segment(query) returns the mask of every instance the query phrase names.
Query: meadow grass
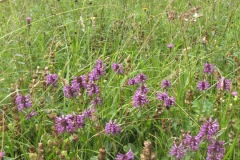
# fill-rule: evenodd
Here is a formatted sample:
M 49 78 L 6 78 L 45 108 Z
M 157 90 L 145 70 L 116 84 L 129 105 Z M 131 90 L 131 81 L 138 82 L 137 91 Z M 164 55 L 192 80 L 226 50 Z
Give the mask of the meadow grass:
M 240 1 L 234 0 L 227 1 L 223 0 L 195 0 L 189 1 L 159 0 L 114 0 L 95 0 L 91 1 L 57 0 L 27 1 L 21 0 L 13 1 L 12 0 L 0 1 L 0 70 L 1 142 L 1 149 L 5 154 L 4 159 L 40 159 L 53 160 L 57 159 L 92 160 L 99 159 L 99 149 L 105 146 L 106 159 L 113 160 L 119 153 L 126 153 L 131 149 L 134 154 L 135 159 L 139 159 L 144 149 L 144 141 L 152 142 L 152 151 L 158 160 L 174 159 L 169 153 L 174 142 L 180 143 L 189 130 L 193 135 L 197 135 L 203 123 L 210 117 L 218 120 L 219 128 L 216 137 L 225 143 L 224 160 L 240 160 L 240 137 L 239 133 L 240 119 L 239 97 L 231 95 L 232 91 L 239 92 L 240 80 L 240 53 L 239 49 L 240 17 Z M 87 74 L 92 71 L 96 63 L 100 58 L 106 66 L 106 73 L 95 83 L 99 86 L 102 105 L 98 105 L 92 119 L 87 119 L 84 126 L 73 133 L 56 134 L 55 118 L 73 113 L 80 114 L 91 105 L 91 98 L 84 92 L 75 98 L 65 98 L 63 92 L 64 86 L 71 83 L 74 77 Z M 127 85 L 128 80 L 141 73 L 143 73 L 148 77 L 145 83 L 150 90 L 147 94 L 148 104 L 138 107 L 133 107 L 133 96 L 138 86 Z M 165 79 L 170 80 L 173 86 L 166 91 L 176 99 L 176 104 L 168 109 L 157 99 L 157 93 L 162 92 L 161 82 Z M 38 114 L 27 120 L 28 108 L 18 112 L 15 100 L 18 94 L 27 95 L 29 92 L 32 98 L 32 107 Z M 196 152 L 189 151 L 183 159 L 206 159 L 208 143 L 203 141 Z M 116 135 L 105 134 L 105 124 L 114 119 L 121 125 L 122 132 Z M 217 90 L 218 77 L 225 77 L 232 81 L 231 91 Z M 46 74 L 58 74 L 58 84 L 54 87 L 46 85 Z M 197 87 L 198 82 L 207 79 L 211 86 L 206 91 L 199 91 Z M 124 68 L 124 74 L 118 74 L 111 69 L 112 63 L 121 63 Z M 208 62 L 214 65 L 214 74 L 208 75 L 203 72 L 204 64 Z M 172 48 L 167 47 L 171 42 L 175 46 Z M 31 21 L 27 22 L 26 17 L 31 17 Z

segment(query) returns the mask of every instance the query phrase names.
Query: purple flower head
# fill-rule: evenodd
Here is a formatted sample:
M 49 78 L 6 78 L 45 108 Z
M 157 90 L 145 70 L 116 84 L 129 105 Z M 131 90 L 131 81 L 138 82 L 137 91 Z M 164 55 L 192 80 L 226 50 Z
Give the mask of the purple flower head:
M 0 151 L 0 159 L 4 157 L 5 153 L 2 151 Z
M 87 88 L 87 93 L 90 97 L 91 96 L 94 94 L 99 94 L 100 92 L 100 90 L 98 86 L 92 81 L 88 83 Z
M 163 101 L 168 98 L 168 93 L 166 92 L 162 92 L 164 93 L 157 93 L 157 97 L 159 100 L 163 100 Z
M 197 136 L 192 136 L 188 133 L 186 136 L 186 137 L 183 144 L 184 144 L 186 148 L 191 150 L 192 151 L 197 151 L 199 147 L 200 141 L 201 143 L 201 138 Z
M 214 65 L 209 63 L 205 63 L 204 65 L 204 69 L 203 72 L 208 74 L 212 74 L 214 71 Z
M 198 82 L 198 85 L 197 86 L 200 91 L 207 90 L 210 86 L 210 84 L 205 80 Z
M 229 80 L 223 77 L 218 81 L 217 87 L 219 90 L 223 90 L 230 91 L 232 84 L 233 83 Z
M 80 89 L 79 84 L 75 83 L 70 86 L 68 85 L 64 86 L 63 92 L 65 97 L 68 98 L 75 98 L 78 94 L 80 91 Z
M 170 109 L 171 106 L 175 105 L 176 101 L 175 103 L 175 97 L 168 97 L 164 99 L 164 106 L 168 109 Z
M 49 85 L 56 86 L 58 82 L 58 75 L 56 74 L 48 74 L 46 77 L 46 84 Z
M 171 49 L 175 46 L 171 43 L 166 46 L 170 49 Z
M 131 152 L 131 148 L 126 154 L 123 154 L 119 153 L 115 159 L 116 160 L 134 160 L 134 155 L 132 151 Z
M 20 94 L 18 94 L 16 98 L 16 104 L 18 108 L 18 111 L 20 111 L 24 108 L 27 108 L 32 107 L 32 102 L 30 94 L 29 94 L 26 96 L 24 96 Z
M 83 75 L 75 78 L 71 81 L 72 85 L 76 85 L 75 86 L 79 85 L 80 88 L 86 88 L 87 87 L 87 83 L 86 76 Z
M 75 120 L 76 122 L 76 126 L 80 128 L 82 128 L 84 126 L 85 122 L 85 115 L 83 114 L 79 115 L 76 115 L 76 120 Z
M 55 121 L 55 125 L 56 129 L 59 134 L 63 133 L 65 131 L 71 133 L 73 133 L 77 128 L 75 124 L 76 123 L 75 120 L 75 115 L 65 115 L 67 116 L 62 115 L 61 117 L 56 117 Z
M 91 101 L 91 103 L 93 106 L 102 105 L 102 101 L 100 97 L 98 96 L 94 97 Z
M 224 156 L 225 152 L 224 143 L 224 141 L 222 141 L 212 140 L 212 142 L 208 147 L 207 156 L 206 160 L 222 160 Z
M 178 160 L 183 158 L 185 156 L 186 152 L 185 152 L 183 144 L 181 142 L 178 146 L 176 143 L 174 143 L 171 149 L 170 154 L 170 155 L 174 157 Z
M 96 64 L 94 68 L 90 74 L 89 73 L 89 78 L 91 81 L 95 81 L 99 79 L 101 75 L 104 75 L 105 74 L 106 66 L 101 60 L 97 60 Z
M 137 83 L 141 83 L 145 81 L 146 79 L 147 81 L 147 76 L 144 74 L 142 73 L 138 75 L 134 78 Z
M 112 66 L 113 71 L 117 72 L 119 74 L 123 74 L 124 72 L 124 70 L 122 64 L 120 64 L 112 63 L 111 68 Z
M 38 115 L 38 113 L 33 110 L 26 116 L 26 119 L 31 119 L 33 117 Z
M 236 91 L 234 91 L 230 94 L 234 97 L 236 97 L 238 94 L 238 92 Z
M 204 122 L 199 132 L 198 136 L 201 140 L 205 135 L 207 139 L 207 140 L 211 140 L 213 135 L 214 135 L 218 132 L 219 128 L 219 124 L 216 118 L 213 122 L 212 118 L 210 118 L 205 122 Z
M 27 24 L 31 24 L 32 20 L 32 18 L 30 17 L 26 17 Z
M 117 134 L 121 132 L 121 128 L 119 124 L 116 123 L 116 121 L 115 119 L 113 123 L 111 119 L 108 124 L 107 122 L 105 128 L 105 133 L 108 134 L 113 134 L 111 135 Z
M 133 106 L 136 107 L 143 106 L 148 103 L 147 97 L 146 94 L 141 92 L 137 90 L 134 95 L 133 98 Z
M 92 114 L 97 111 L 96 110 L 96 109 L 92 107 L 89 108 L 84 110 L 83 114 L 85 117 L 92 118 Z
M 148 87 L 144 84 L 142 85 L 139 87 L 138 87 L 137 91 L 143 93 L 148 93 L 149 92 L 149 88 L 146 88 Z
M 136 85 L 137 83 L 135 79 L 129 79 L 128 81 L 128 85 Z
M 170 88 L 171 86 L 171 82 L 168 80 L 163 80 L 161 84 L 162 88 L 166 89 L 164 88 Z

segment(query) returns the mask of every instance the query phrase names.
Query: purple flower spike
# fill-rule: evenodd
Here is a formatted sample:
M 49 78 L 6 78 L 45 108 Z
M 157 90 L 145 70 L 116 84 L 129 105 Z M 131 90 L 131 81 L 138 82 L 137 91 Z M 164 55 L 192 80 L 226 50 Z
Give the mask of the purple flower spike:
M 26 119 L 31 119 L 33 117 L 38 115 L 38 113 L 33 110 L 26 116 Z
M 229 80 L 223 77 L 218 81 L 217 87 L 219 90 L 223 90 L 230 91 L 232 84 L 233 83 Z
M 87 86 L 87 81 L 85 76 L 83 75 L 75 78 L 71 81 L 72 85 L 76 85 L 75 86 L 79 85 L 80 88 L 86 88 Z
M 111 119 L 109 122 L 110 123 L 106 123 L 105 132 L 107 134 L 113 134 L 111 135 L 117 134 L 121 132 L 121 128 L 120 125 L 117 124 L 115 119 L 113 123 Z
M 82 115 L 77 115 L 76 118 L 76 126 L 80 128 L 82 128 L 84 126 L 85 122 L 85 115 L 81 114 Z
M 172 87 L 171 86 L 171 82 L 168 80 L 163 80 L 161 85 L 163 89 L 168 88 Z
M 95 81 L 99 79 L 101 75 L 104 75 L 105 74 L 106 66 L 101 60 L 97 60 L 96 64 L 94 68 L 90 74 L 89 73 L 89 78 L 91 81 Z
M 168 109 L 170 109 L 171 106 L 175 105 L 176 101 L 175 103 L 175 97 L 168 97 L 164 99 L 164 106 Z
M 234 97 L 236 97 L 238 94 L 238 92 L 236 91 L 234 91 L 230 94 Z
M 137 90 L 134 95 L 133 98 L 133 106 L 136 107 L 143 106 L 148 103 L 147 97 L 146 94 L 141 92 Z
M 205 63 L 204 65 L 204 69 L 203 72 L 208 74 L 212 74 L 214 71 L 214 65 L 209 63 Z
M 89 82 L 89 84 L 87 86 L 87 93 L 90 97 L 91 96 L 94 94 L 99 94 L 100 92 L 100 90 L 98 86 L 92 81 L 93 82 Z
M 112 66 L 113 71 L 117 72 L 119 74 L 123 74 L 124 72 L 124 70 L 122 64 L 120 64 L 112 63 L 111 68 Z
M 18 108 L 18 111 L 20 111 L 24 108 L 27 108 L 32 107 L 32 102 L 30 94 L 26 95 L 28 96 L 24 96 L 20 94 L 18 96 L 17 94 L 16 100 L 16 104 Z
M 216 118 L 213 122 L 212 118 L 208 118 L 210 119 L 208 120 L 204 123 L 203 124 L 198 135 L 198 136 L 201 140 L 204 136 L 206 136 L 207 140 L 211 140 L 213 135 L 214 135 L 218 132 L 219 128 L 219 124 Z
M 131 148 L 126 154 L 123 154 L 119 153 L 115 159 L 116 160 L 134 160 L 134 155 L 132 151 L 131 152 Z
M 79 84 L 75 83 L 70 86 L 68 85 L 64 86 L 63 92 L 65 97 L 68 98 L 75 98 L 78 94 L 80 91 L 80 89 Z
M 208 147 L 207 156 L 206 160 L 222 160 L 224 156 L 225 152 L 224 143 L 224 141 L 221 141 L 213 140 L 211 144 Z
M 137 92 L 140 92 L 145 94 L 149 92 L 149 88 L 146 88 L 148 87 L 144 84 L 142 85 L 139 87 L 138 86 Z
M 159 100 L 163 100 L 163 101 L 168 98 L 168 93 L 166 92 L 162 92 L 164 93 L 159 93 L 158 92 L 157 97 Z
M 170 155 L 174 157 L 178 160 L 183 158 L 185 156 L 186 152 L 185 152 L 183 144 L 181 142 L 178 146 L 176 143 L 174 143 L 171 149 L 170 154 Z
M 205 80 L 198 82 L 198 85 L 197 86 L 200 91 L 207 90 L 210 86 L 210 84 Z
M 197 136 L 192 136 L 188 133 L 186 136 L 185 141 L 184 139 L 184 144 L 186 147 L 186 148 L 191 150 L 192 151 L 197 151 L 199 147 L 200 141 L 201 143 L 201 138 Z
M 63 115 L 60 117 L 56 117 L 55 121 L 55 125 L 56 129 L 59 134 L 63 133 L 65 131 L 71 133 L 73 133 L 77 128 L 75 124 L 76 123 L 75 120 L 75 115 L 69 115 L 65 116 Z
M 83 114 L 85 117 L 92 118 L 92 114 L 97 111 L 96 110 L 96 109 L 92 107 L 89 108 L 84 110 Z
M 95 96 L 97 97 L 93 97 L 95 98 L 91 100 L 91 103 L 93 106 L 102 105 L 102 101 L 100 97 L 99 96 Z
M 47 85 L 56 86 L 58 82 L 58 75 L 56 74 L 48 74 L 46 77 L 46 83 Z
M 129 79 L 128 81 L 128 85 L 136 85 L 137 83 L 135 79 Z
M 137 83 L 141 83 L 145 81 L 146 79 L 147 81 L 147 76 L 144 74 L 142 73 L 138 75 L 134 78 Z
M 171 49 L 175 46 L 171 43 L 166 46 L 170 49 Z

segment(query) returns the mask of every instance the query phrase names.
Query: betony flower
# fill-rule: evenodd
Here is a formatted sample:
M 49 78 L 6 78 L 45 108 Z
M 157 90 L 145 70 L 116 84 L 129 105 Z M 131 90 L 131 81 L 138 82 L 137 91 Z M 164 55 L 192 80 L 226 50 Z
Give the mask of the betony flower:
M 171 43 L 166 46 L 170 49 L 171 49 L 175 46 Z
M 209 63 L 205 63 L 204 65 L 204 69 L 203 72 L 208 74 L 212 74 L 214 71 L 214 65 Z
M 137 91 L 143 93 L 148 93 L 149 92 L 149 88 L 146 88 L 148 87 L 144 84 L 142 85 L 139 87 L 138 87 Z
M 223 90 L 230 91 L 232 83 L 231 80 L 227 79 L 223 77 L 218 81 L 217 87 L 219 90 Z
M 92 118 L 92 114 L 97 111 L 96 110 L 96 109 L 92 107 L 89 108 L 84 110 L 83 114 L 85 117 Z
M 185 152 L 183 144 L 181 142 L 178 146 L 176 143 L 174 143 L 171 149 L 170 154 L 170 155 L 174 157 L 178 160 L 183 158 L 185 156 L 186 152 Z
M 131 148 L 126 154 L 119 153 L 115 159 L 116 160 L 134 160 L 134 155 L 132 151 L 131 152 Z
M 111 119 L 108 124 L 107 122 L 105 128 L 105 133 L 108 134 L 113 134 L 111 135 L 117 134 L 121 132 L 121 128 L 119 124 L 116 123 L 116 121 L 115 119 L 113 123 Z
M 162 88 L 166 89 L 164 88 L 170 88 L 171 86 L 171 82 L 168 80 L 163 80 L 161 84 Z
M 183 144 L 187 147 L 185 148 L 192 150 L 190 151 L 194 151 L 198 150 L 200 142 L 201 142 L 201 138 L 197 136 L 192 136 L 188 133 L 186 136 L 186 137 Z
M 38 113 L 33 110 L 28 114 L 27 113 L 26 119 L 29 119 L 33 117 L 38 115 Z
M 80 76 L 75 78 L 71 81 L 72 85 L 77 85 L 75 86 L 79 85 L 80 88 L 87 88 L 87 83 L 86 76 L 84 75 Z
M 142 73 L 138 75 L 133 79 L 135 79 L 137 83 L 141 83 L 145 81 L 146 79 L 147 81 L 147 76 L 144 74 Z
M 89 78 L 91 81 L 95 81 L 99 79 L 101 75 L 104 75 L 105 74 L 106 66 L 107 65 L 103 64 L 102 60 L 97 60 L 96 64 L 94 68 L 90 74 L 89 73 Z
M 76 126 L 80 128 L 82 128 L 84 126 L 85 122 L 85 115 L 83 114 L 79 115 L 76 115 Z
M 120 64 L 112 63 L 111 68 L 112 66 L 113 71 L 117 72 L 119 74 L 123 74 L 124 72 L 124 70 L 122 64 Z
M 147 97 L 146 94 L 141 92 L 137 90 L 134 94 L 133 99 L 133 106 L 136 107 L 143 106 L 148 103 Z
M 99 94 L 100 92 L 100 90 L 98 86 L 92 81 L 88 83 L 87 88 L 87 93 L 90 97 L 91 96 L 94 94 Z
M 64 86 L 63 92 L 65 97 L 68 98 L 74 98 L 79 94 L 80 90 L 79 84 L 75 83 L 71 85 L 72 86 L 68 85 Z
M 93 106 L 102 105 L 102 101 L 100 97 L 98 96 L 94 97 L 91 101 L 91 103 Z
M 46 77 L 46 83 L 47 85 L 56 86 L 58 82 L 58 75 L 56 74 L 48 74 Z
M 171 96 L 173 97 L 168 97 L 164 99 L 164 106 L 168 109 L 170 109 L 171 106 L 175 105 L 176 101 L 175 103 L 175 97 Z
M 55 122 L 55 126 L 58 133 L 60 134 L 66 131 L 66 132 L 73 133 L 77 128 L 75 120 L 75 115 L 65 115 L 67 116 L 62 115 L 61 117 L 56 117 Z
M 32 107 L 32 102 L 30 94 L 29 94 L 26 96 L 24 96 L 20 94 L 18 94 L 16 98 L 16 104 L 18 108 L 18 111 L 20 111 L 24 108 L 27 108 Z
M 205 135 L 207 139 L 207 140 L 211 140 L 213 135 L 214 135 L 218 132 L 219 128 L 219 124 L 216 118 L 213 122 L 212 118 L 210 118 L 205 122 L 204 122 L 199 132 L 198 136 L 201 140 Z
M 168 99 L 168 93 L 166 92 L 162 92 L 164 93 L 157 93 L 157 97 L 159 100 L 163 100 L 164 101 L 167 97 Z
M 222 141 L 212 140 L 211 144 L 208 147 L 207 153 L 207 157 L 206 160 L 222 160 L 224 156 L 225 152 L 224 143 L 224 141 Z
M 128 81 L 128 85 L 136 85 L 137 83 L 135 79 L 133 78 L 134 79 L 129 79 Z
M 198 85 L 197 86 L 200 91 L 207 90 L 210 86 L 210 84 L 205 80 L 198 82 Z

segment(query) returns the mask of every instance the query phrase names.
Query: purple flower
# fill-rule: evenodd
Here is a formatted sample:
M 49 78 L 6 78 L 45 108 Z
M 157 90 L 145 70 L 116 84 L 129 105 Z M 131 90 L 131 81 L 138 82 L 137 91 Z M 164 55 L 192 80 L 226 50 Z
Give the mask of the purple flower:
M 126 154 L 123 154 L 119 153 L 115 159 L 116 160 L 134 160 L 134 155 L 132 151 L 131 152 L 131 148 Z
M 197 86 L 200 91 L 207 90 L 210 86 L 210 84 L 205 80 L 198 82 L 198 85 Z
M 149 88 L 146 88 L 148 87 L 144 84 L 142 85 L 139 87 L 138 87 L 137 91 L 143 93 L 148 93 L 149 92 Z
M 211 140 L 213 135 L 214 135 L 218 132 L 219 128 L 219 124 L 216 118 L 213 122 L 212 118 L 210 118 L 205 122 L 204 122 L 202 126 L 198 135 L 198 136 L 201 140 L 205 135 L 207 139 L 207 140 Z
M 0 158 L 1 160 L 4 156 L 6 154 L 2 151 L 0 151 Z
M 46 77 L 46 84 L 49 85 L 56 86 L 58 82 L 58 75 L 56 74 L 48 74 Z
M 183 144 L 187 147 L 185 148 L 192 149 L 190 150 L 194 151 L 198 150 L 200 142 L 201 142 L 201 138 L 197 136 L 192 136 L 188 133 L 186 136 L 186 137 Z
M 230 94 L 234 97 L 236 97 L 238 94 L 238 92 L 236 91 L 234 91 Z
M 137 83 L 135 79 L 129 79 L 128 81 L 128 85 L 136 85 Z
M 175 105 L 176 101 L 175 103 L 175 97 L 168 97 L 164 99 L 164 106 L 168 109 L 170 109 L 171 106 Z
M 113 134 L 111 135 L 117 134 L 121 132 L 121 128 L 120 125 L 117 124 L 115 119 L 113 123 L 111 119 L 109 122 L 110 123 L 106 123 L 105 132 L 107 134 Z
M 91 101 L 91 103 L 93 106 L 102 105 L 102 101 L 100 97 L 98 96 L 94 97 Z
M 204 69 L 203 72 L 205 73 L 212 74 L 214 71 L 214 65 L 209 63 L 205 63 L 204 65 Z
M 133 98 L 133 106 L 136 107 L 143 106 L 148 103 L 147 97 L 146 94 L 141 92 L 137 90 L 134 95 Z
M 18 108 L 18 111 L 20 111 L 24 108 L 27 108 L 32 107 L 32 102 L 30 94 L 29 94 L 26 96 L 24 96 L 20 94 L 18 94 L 16 98 L 16 104 Z
M 164 88 L 170 88 L 171 86 L 171 82 L 168 80 L 163 80 L 161 84 L 162 88 L 166 89 Z
M 218 81 L 217 89 L 218 87 L 219 90 L 223 90 L 230 91 L 232 83 L 231 81 L 223 77 Z
M 146 79 L 147 81 L 147 76 L 144 74 L 142 73 L 138 75 L 134 78 L 137 83 L 141 83 L 145 81 Z
M 164 93 L 159 93 L 158 92 L 157 97 L 159 100 L 163 100 L 163 101 L 168 98 L 168 93 L 166 92 L 162 92 Z
M 38 115 L 38 113 L 33 110 L 26 116 L 26 119 L 29 119 L 33 117 Z
M 28 25 L 31 24 L 32 20 L 32 18 L 30 17 L 26 17 L 26 20 Z
M 89 78 L 91 81 L 95 81 L 99 79 L 101 75 L 104 75 L 105 73 L 106 65 L 104 64 L 103 63 L 101 60 L 97 60 L 96 64 L 94 68 L 90 74 L 89 73 Z
M 60 117 L 56 117 L 55 121 L 55 125 L 56 129 L 59 134 L 63 133 L 65 131 L 71 133 L 73 133 L 76 129 L 77 128 L 75 124 L 76 123 L 75 120 L 75 115 L 69 115 L 65 116 L 63 115 Z
M 178 146 L 176 143 L 174 143 L 171 149 L 170 154 L 178 160 L 184 157 L 186 153 L 184 149 L 184 147 L 182 143 L 181 142 Z
M 171 49 L 175 46 L 171 43 L 166 46 L 170 49 Z
M 92 107 L 89 108 L 84 110 L 83 115 L 86 117 L 91 118 L 93 113 L 96 112 L 96 109 Z
M 87 88 L 87 93 L 90 97 L 91 96 L 94 94 L 99 94 L 100 92 L 100 90 L 98 86 L 92 81 L 88 83 Z
M 225 152 L 224 143 L 224 141 L 221 141 L 213 140 L 211 144 L 208 147 L 207 156 L 206 160 L 222 160 L 224 156 Z
M 68 98 L 75 98 L 78 94 L 80 91 L 80 89 L 79 84 L 75 83 L 70 86 L 68 85 L 64 86 L 63 92 L 65 97 Z
M 82 128 L 85 123 L 85 115 L 83 114 L 79 115 L 77 115 L 76 118 L 76 126 L 80 128 Z
M 119 74 L 123 74 L 124 72 L 124 70 L 122 64 L 111 63 L 113 64 L 111 65 L 113 70 L 114 71 L 118 73 Z
M 75 78 L 71 81 L 72 85 L 76 85 L 75 86 L 79 85 L 80 88 L 86 88 L 87 86 L 87 81 L 86 76 L 83 75 Z

